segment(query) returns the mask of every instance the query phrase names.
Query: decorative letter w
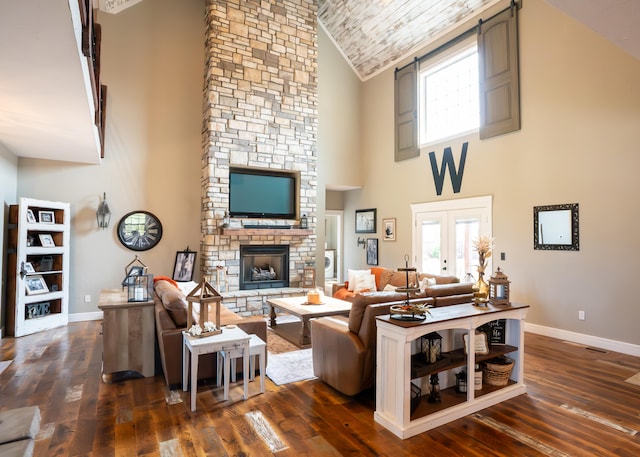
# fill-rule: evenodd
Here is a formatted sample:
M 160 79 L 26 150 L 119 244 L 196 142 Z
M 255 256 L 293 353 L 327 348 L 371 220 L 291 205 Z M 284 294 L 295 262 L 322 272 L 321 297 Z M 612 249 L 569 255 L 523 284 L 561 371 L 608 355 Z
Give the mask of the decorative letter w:
M 437 195 L 441 195 L 443 187 L 446 168 L 448 167 L 453 190 L 454 193 L 459 193 L 461 187 L 467 152 L 468 142 L 462 144 L 462 149 L 458 171 L 456 168 L 451 148 L 447 146 L 444 151 L 442 163 L 439 172 L 434 152 L 429 152 L 429 156 Z

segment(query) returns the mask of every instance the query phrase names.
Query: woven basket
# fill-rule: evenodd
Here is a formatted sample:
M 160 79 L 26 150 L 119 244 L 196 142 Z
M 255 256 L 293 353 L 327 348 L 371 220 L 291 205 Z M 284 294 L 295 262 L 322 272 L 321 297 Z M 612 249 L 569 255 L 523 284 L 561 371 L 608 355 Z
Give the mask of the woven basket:
M 485 361 L 483 369 L 483 382 L 488 385 L 493 386 L 505 386 L 508 382 L 514 366 L 514 360 L 504 356 L 501 356 Z

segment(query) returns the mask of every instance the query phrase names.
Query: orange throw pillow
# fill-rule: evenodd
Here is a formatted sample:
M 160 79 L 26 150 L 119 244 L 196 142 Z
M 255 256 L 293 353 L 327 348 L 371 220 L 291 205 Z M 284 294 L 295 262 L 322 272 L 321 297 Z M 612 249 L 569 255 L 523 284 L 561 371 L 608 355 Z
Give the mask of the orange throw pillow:
M 162 280 L 166 281 L 170 283 L 175 287 L 179 289 L 177 282 L 173 280 L 173 279 L 166 276 L 155 276 L 153 280 L 154 280 L 154 286 L 155 284 L 155 283 Z

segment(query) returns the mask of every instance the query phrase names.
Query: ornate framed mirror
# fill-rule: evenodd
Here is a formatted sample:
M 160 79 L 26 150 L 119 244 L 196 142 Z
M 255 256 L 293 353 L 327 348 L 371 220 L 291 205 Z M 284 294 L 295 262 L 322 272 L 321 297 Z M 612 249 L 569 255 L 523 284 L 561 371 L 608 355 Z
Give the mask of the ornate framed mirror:
M 579 251 L 579 206 L 577 202 L 572 204 L 567 204 L 540 206 L 534 207 L 534 250 L 562 250 Z

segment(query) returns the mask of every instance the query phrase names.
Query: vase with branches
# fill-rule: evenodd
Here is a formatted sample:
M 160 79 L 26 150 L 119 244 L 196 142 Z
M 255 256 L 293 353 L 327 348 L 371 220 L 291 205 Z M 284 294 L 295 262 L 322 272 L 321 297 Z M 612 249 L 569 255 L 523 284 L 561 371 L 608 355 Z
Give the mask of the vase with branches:
M 483 278 L 487 264 L 487 261 L 492 254 L 493 244 L 493 238 L 486 236 L 480 236 L 473 241 L 473 248 L 478 254 L 478 265 L 477 269 L 478 273 L 478 279 L 473 286 L 474 294 L 474 300 L 475 304 L 484 304 L 488 301 L 489 285 Z

